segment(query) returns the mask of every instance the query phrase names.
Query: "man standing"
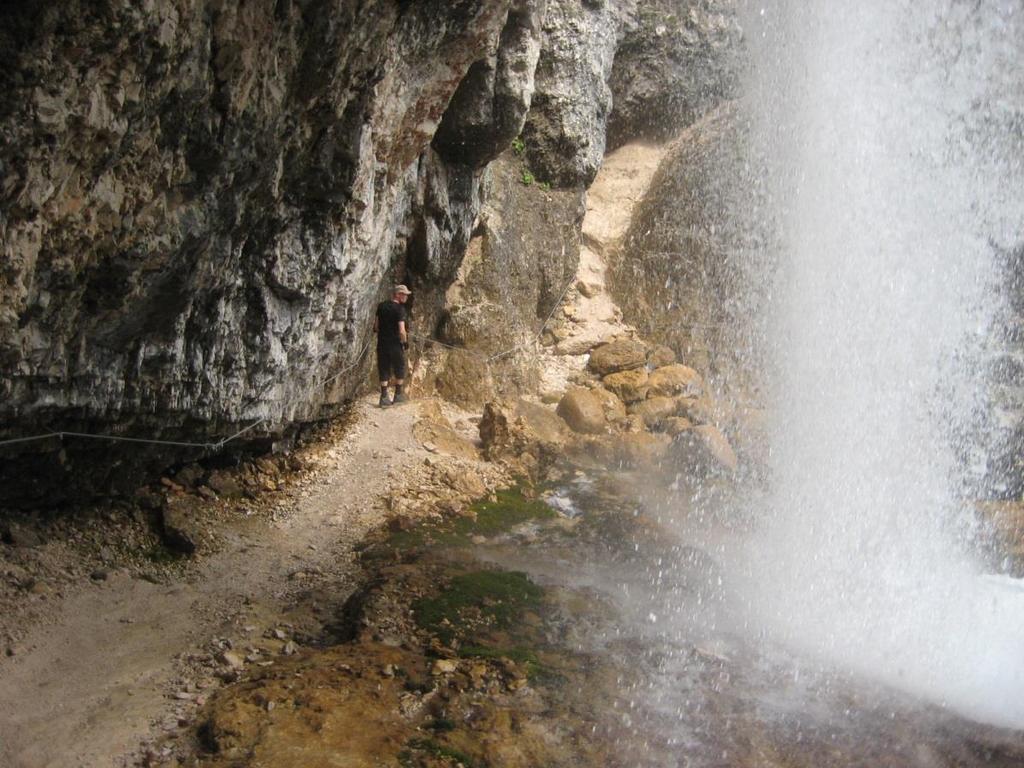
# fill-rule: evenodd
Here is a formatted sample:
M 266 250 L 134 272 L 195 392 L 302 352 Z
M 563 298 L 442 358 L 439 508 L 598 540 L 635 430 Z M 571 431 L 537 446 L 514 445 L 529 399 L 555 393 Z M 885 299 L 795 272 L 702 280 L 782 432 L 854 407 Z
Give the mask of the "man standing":
M 393 403 L 401 403 L 407 400 L 403 388 L 406 366 L 405 351 L 408 342 L 405 305 L 411 292 L 405 285 L 399 284 L 393 289 L 391 299 L 380 303 L 377 308 L 374 329 L 377 334 L 377 360 L 381 391 L 379 403 L 380 407 L 385 407 Z M 388 398 L 389 381 L 393 374 L 395 381 L 395 393 L 393 401 Z

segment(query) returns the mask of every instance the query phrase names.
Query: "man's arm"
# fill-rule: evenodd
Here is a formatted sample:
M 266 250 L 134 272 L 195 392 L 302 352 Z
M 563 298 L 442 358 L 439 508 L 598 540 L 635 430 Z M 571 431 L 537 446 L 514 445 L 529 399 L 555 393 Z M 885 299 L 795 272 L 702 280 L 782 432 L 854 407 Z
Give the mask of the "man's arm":
M 404 345 L 408 343 L 407 336 L 406 325 L 404 320 L 401 320 L 398 325 L 400 341 Z

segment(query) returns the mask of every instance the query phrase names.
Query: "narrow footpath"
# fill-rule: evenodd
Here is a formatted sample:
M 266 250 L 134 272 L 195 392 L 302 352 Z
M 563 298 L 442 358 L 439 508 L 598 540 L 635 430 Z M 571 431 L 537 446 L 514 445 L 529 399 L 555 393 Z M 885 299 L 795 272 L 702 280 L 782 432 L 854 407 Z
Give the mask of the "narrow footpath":
M 213 555 L 198 557 L 167 583 L 154 583 L 115 569 L 104 582 L 88 582 L 56 599 L 45 618 L 29 630 L 21 645 L 24 651 L 0 661 L 0 765 L 12 768 L 116 766 L 136 762 L 139 745 L 188 724 L 190 713 L 205 700 L 205 693 L 246 659 L 291 652 L 304 637 L 321 633 L 320 615 L 327 617 L 356 587 L 359 575 L 352 550 L 370 528 L 383 522 L 387 498 L 409 484 L 411 469 L 437 457 L 438 446 L 423 447 L 413 436 L 417 405 L 378 409 L 371 399 L 359 401 L 352 425 L 337 444 L 319 446 L 313 469 L 288 489 L 271 519 L 238 519 L 219 532 L 221 545 Z

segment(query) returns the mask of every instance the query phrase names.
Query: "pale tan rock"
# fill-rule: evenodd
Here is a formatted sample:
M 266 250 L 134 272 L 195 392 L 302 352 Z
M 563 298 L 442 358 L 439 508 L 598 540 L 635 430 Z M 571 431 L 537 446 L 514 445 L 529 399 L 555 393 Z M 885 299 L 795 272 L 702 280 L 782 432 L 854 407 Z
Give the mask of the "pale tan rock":
M 672 364 L 655 369 L 649 376 L 650 395 L 671 396 L 681 395 L 689 397 L 698 397 L 703 391 L 703 379 L 697 371 L 687 366 L 679 364 Z
M 604 432 L 606 428 L 605 414 L 601 399 L 590 390 L 580 387 L 571 387 L 566 392 L 558 406 L 557 413 L 574 431 L 586 434 L 599 434 Z
M 542 442 L 554 444 L 559 444 L 565 441 L 569 436 L 565 423 L 555 411 L 542 405 L 519 398 L 515 405 L 514 412 L 515 419 L 527 428 Z
M 457 492 L 473 499 L 481 498 L 487 494 L 488 488 L 477 472 L 471 469 L 453 469 L 446 471 L 444 478 L 445 484 Z
M 646 348 L 642 343 L 629 339 L 619 339 L 593 349 L 588 364 L 589 369 L 602 376 L 620 371 L 643 367 L 646 363 Z
M 648 375 L 646 370 L 641 367 L 609 374 L 603 377 L 602 381 L 604 386 L 627 404 L 642 400 L 648 395 Z
M 678 412 L 680 407 L 679 402 L 676 398 L 663 396 L 655 396 L 633 404 L 629 408 L 629 412 L 640 416 L 647 427 L 653 427 L 669 417 L 675 416 Z
M 611 422 L 621 421 L 627 414 L 627 410 L 625 404 L 618 396 L 601 386 L 595 386 L 591 390 L 594 396 L 600 400 L 604 413 L 606 421 Z

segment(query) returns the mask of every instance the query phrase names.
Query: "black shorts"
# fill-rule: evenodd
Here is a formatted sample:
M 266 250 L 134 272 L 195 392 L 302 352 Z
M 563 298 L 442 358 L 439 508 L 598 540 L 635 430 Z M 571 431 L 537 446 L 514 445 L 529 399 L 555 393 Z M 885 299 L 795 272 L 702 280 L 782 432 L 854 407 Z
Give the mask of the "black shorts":
M 406 363 L 405 350 L 399 342 L 395 342 L 377 346 L 377 362 L 380 381 L 388 381 L 392 374 L 397 379 L 404 379 L 406 374 Z

